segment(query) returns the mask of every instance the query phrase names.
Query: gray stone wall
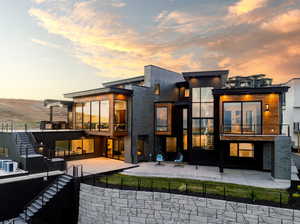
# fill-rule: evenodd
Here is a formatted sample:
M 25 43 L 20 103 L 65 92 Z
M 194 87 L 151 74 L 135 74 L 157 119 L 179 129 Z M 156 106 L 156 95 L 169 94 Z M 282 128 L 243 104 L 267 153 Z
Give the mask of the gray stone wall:
M 295 210 L 287 209 L 263 206 L 225 201 L 213 199 L 209 199 L 198 197 L 165 193 L 136 191 L 122 190 L 96 187 L 88 185 L 81 184 L 79 210 L 79 224 L 98 224 L 105 223 L 124 224 L 128 223 L 137 224 L 171 224 L 175 223 L 182 224 L 194 224 L 225 223 L 236 224 L 234 223 L 261 224 L 300 224 L 300 210 Z
M 274 148 L 272 152 L 272 169 L 271 173 L 273 178 L 277 179 L 290 180 L 291 178 L 291 141 L 290 137 L 284 136 L 277 136 L 274 141 Z

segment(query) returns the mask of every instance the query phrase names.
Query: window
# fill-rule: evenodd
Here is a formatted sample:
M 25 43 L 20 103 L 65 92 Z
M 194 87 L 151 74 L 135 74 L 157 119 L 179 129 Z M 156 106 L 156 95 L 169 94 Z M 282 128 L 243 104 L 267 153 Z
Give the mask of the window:
M 187 121 L 188 115 L 188 109 L 184 108 L 186 109 L 183 109 L 183 150 L 188 150 L 188 119 Z
M 83 151 L 82 149 L 83 153 L 82 151 L 83 154 L 94 153 L 94 139 L 83 139 Z
M 234 157 L 249 158 L 254 158 L 254 144 L 250 143 L 230 143 L 230 157 Z
M 184 93 L 184 97 L 189 97 L 190 95 L 190 90 L 187 88 L 185 88 Z
M 103 101 L 100 101 L 100 131 L 109 131 L 109 109 L 110 109 L 109 105 L 109 101 L 107 100 Z
M 8 156 L 8 148 L 4 146 L 0 146 L 0 158 L 7 158 Z
M 156 95 L 160 95 L 160 84 L 155 84 L 154 87 L 154 94 Z
M 90 109 L 91 105 L 90 102 L 86 102 L 85 104 L 84 102 L 83 111 L 83 128 L 86 129 L 90 129 L 90 128 L 91 119 L 90 121 L 91 116 L 90 118 L 91 107 Z
M 123 100 L 115 100 L 114 103 L 114 125 L 115 131 L 127 131 L 127 101 Z
M 99 101 L 95 101 L 91 102 L 91 130 L 99 130 L 99 126 L 100 110 L 100 105 Z
M 192 145 L 195 150 L 195 148 L 209 150 L 213 149 L 213 143 L 214 125 L 213 121 L 214 113 L 213 106 L 214 106 L 213 102 L 212 87 L 205 87 L 201 88 L 193 88 L 192 91 Z
M 176 137 L 166 137 L 166 152 L 176 152 L 177 150 L 177 141 Z
M 168 131 L 168 107 L 157 107 L 156 110 L 156 131 L 164 132 Z
M 224 113 L 223 117 L 224 129 L 224 133 L 237 134 L 260 134 L 262 129 L 261 124 L 261 102 L 224 102 Z
M 63 157 L 68 155 L 69 153 L 69 140 L 59 140 L 61 141 L 56 141 L 55 144 L 55 156 L 58 157 Z
M 73 112 L 72 111 L 68 111 L 68 128 L 71 129 L 73 128 Z
M 76 104 L 75 107 L 75 128 L 78 129 L 82 129 L 83 115 L 82 104 Z

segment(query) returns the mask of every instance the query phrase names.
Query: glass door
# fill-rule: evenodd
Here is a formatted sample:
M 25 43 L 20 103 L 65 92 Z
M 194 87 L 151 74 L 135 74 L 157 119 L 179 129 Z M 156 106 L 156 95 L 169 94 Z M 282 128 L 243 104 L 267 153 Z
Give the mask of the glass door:
M 113 145 L 113 139 L 109 138 L 107 140 L 107 144 L 106 157 L 111 158 L 113 158 L 113 147 L 114 143 Z

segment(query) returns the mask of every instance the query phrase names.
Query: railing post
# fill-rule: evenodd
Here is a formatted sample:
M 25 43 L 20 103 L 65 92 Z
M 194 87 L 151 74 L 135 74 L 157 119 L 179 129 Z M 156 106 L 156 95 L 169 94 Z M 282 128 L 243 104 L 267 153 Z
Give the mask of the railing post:
M 282 193 L 280 191 L 280 207 L 282 207 Z
M 188 192 L 188 184 L 186 182 L 185 186 L 186 184 L 186 190 L 185 188 L 186 192 L 185 190 L 186 195 Z
M 27 122 L 25 125 L 25 131 L 27 134 Z
M 96 184 L 96 178 L 94 174 L 93 176 L 93 186 L 97 185 Z
M 106 189 L 108 186 L 108 176 L 106 174 Z

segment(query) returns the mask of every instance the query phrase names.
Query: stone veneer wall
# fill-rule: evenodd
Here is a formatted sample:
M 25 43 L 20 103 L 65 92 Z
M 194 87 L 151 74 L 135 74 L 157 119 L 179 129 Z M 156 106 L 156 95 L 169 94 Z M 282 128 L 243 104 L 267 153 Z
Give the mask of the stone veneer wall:
M 190 224 L 227 223 L 233 224 L 235 223 L 260 224 L 264 223 L 271 224 L 300 224 L 300 210 L 286 209 L 248 204 L 190 196 L 176 194 L 153 192 L 123 190 L 95 187 L 81 183 L 79 213 L 79 224 L 98 224 L 102 223 L 127 224 L 125 223 L 142 224 L 171 224 L 175 223 L 182 224 L 192 223 Z

